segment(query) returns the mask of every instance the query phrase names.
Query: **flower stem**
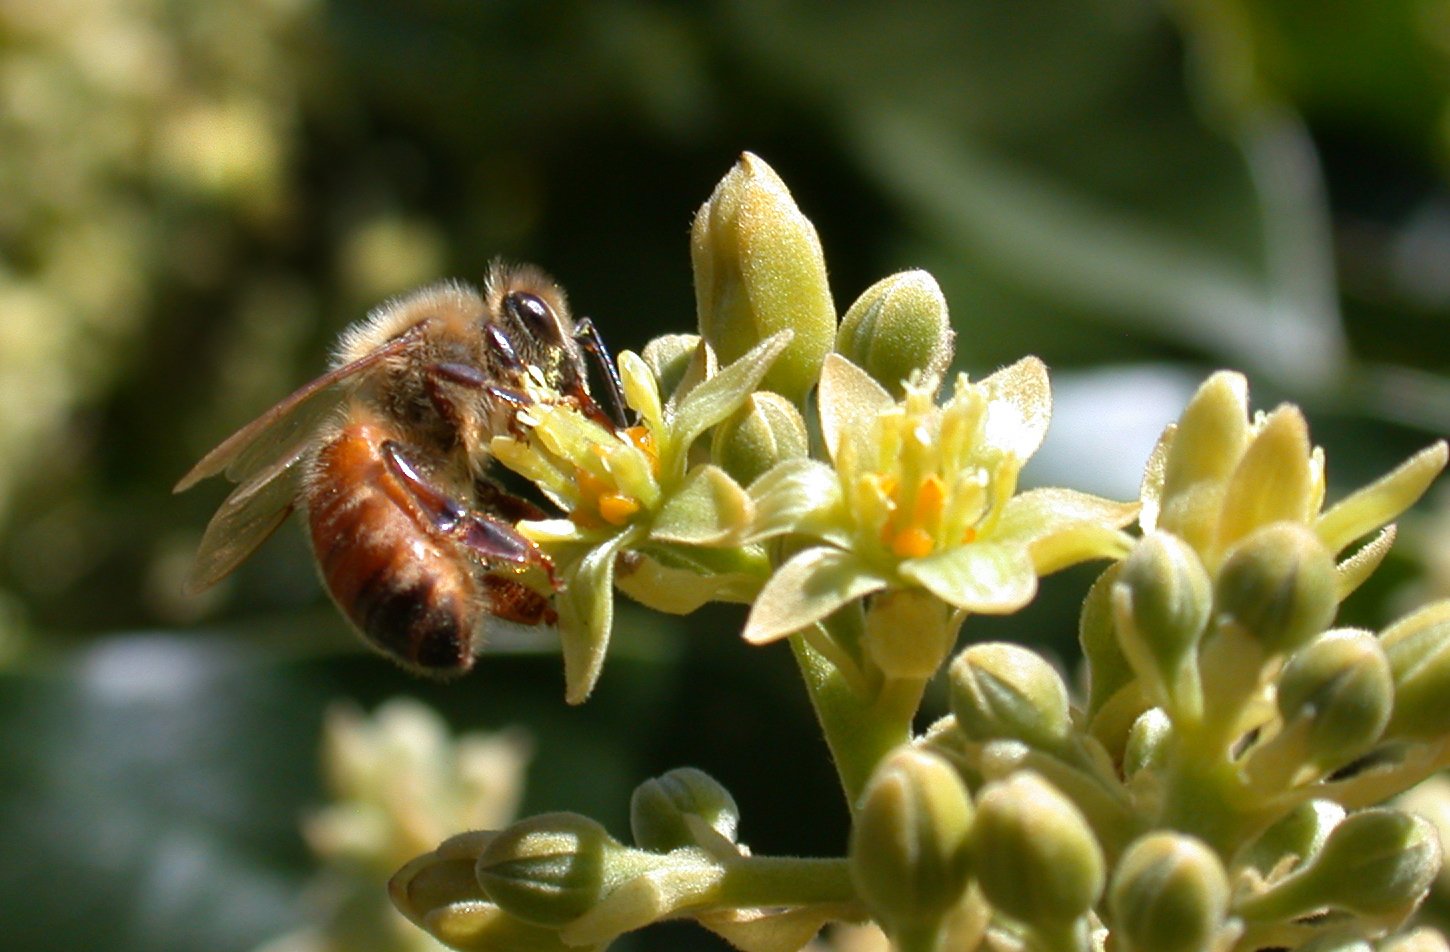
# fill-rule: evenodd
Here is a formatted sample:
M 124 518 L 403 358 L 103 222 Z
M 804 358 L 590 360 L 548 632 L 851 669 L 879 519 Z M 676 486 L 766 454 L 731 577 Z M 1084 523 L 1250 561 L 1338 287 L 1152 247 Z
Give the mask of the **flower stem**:
M 713 905 L 730 908 L 744 908 L 857 903 L 859 899 L 852 883 L 846 859 L 840 858 L 762 857 L 747 858 L 730 864 L 711 898 Z
M 886 679 L 873 696 L 865 696 L 854 689 L 833 665 L 799 633 L 789 639 L 819 722 L 836 766 L 848 804 L 853 813 L 859 796 L 876 765 L 887 753 L 910 740 L 912 723 L 925 687 L 925 681 L 910 679 Z

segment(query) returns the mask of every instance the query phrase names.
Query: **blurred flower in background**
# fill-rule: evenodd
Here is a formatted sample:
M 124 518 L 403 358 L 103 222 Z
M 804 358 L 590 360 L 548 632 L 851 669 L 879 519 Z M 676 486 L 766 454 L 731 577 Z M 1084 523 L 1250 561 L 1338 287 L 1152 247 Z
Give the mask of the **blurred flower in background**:
M 416 701 L 397 698 L 367 717 L 351 707 L 335 707 L 329 712 L 324 733 L 323 759 L 330 802 L 303 824 L 307 841 L 321 868 L 308 887 L 312 925 L 261 946 L 256 952 L 423 952 L 445 948 L 396 912 L 381 885 L 403 864 L 458 830 L 500 829 L 516 816 L 531 746 L 519 732 L 469 733 L 453 737 L 437 714 Z

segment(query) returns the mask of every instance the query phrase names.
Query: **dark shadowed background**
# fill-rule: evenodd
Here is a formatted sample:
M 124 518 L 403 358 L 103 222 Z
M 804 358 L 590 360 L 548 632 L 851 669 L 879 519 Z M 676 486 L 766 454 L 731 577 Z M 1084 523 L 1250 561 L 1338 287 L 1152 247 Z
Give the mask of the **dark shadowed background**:
M 1450 3 L 1445 0 L 1093 0 L 826 2 L 240 0 L 7 0 L 0 4 L 0 851 L 0 946 L 34 952 L 241 952 L 300 923 L 310 860 L 297 821 L 324 799 L 315 757 L 324 706 L 345 697 L 367 708 L 397 694 L 424 698 L 460 729 L 523 725 L 536 743 L 525 809 L 587 811 L 623 836 L 631 786 L 674 765 L 700 765 L 728 784 L 742 805 L 742 838 L 758 852 L 840 853 L 846 814 L 785 646 L 752 650 L 738 640 L 739 610 L 680 621 L 625 609 L 602 682 L 587 706 L 565 708 L 560 663 L 547 644 L 485 656 L 472 676 L 446 687 L 419 682 L 360 649 L 317 585 L 301 533 L 289 524 L 229 581 L 201 599 L 181 596 L 181 576 L 223 485 L 171 497 L 169 487 L 203 451 L 321 369 L 335 334 L 384 297 L 445 275 L 477 280 L 495 255 L 544 264 L 619 350 L 694 324 L 687 241 L 690 216 L 743 149 L 764 157 L 820 229 L 838 309 L 886 273 L 922 266 L 943 284 L 958 335 L 957 367 L 978 376 L 1031 351 L 1053 368 L 1057 410 L 1051 435 L 1026 477 L 1131 498 L 1153 438 L 1208 372 L 1227 365 L 1248 373 L 1256 407 L 1300 402 L 1330 459 L 1331 500 L 1450 430 L 1450 111 Z M 1430 504 L 1404 524 L 1396 560 L 1346 606 L 1347 622 L 1378 625 L 1409 595 L 1450 594 L 1450 525 Z M 1089 569 L 1054 578 L 1022 616 L 969 621 L 965 636 L 1047 643 L 1069 664 Z M 721 948 L 698 930 L 661 929 L 634 948 Z

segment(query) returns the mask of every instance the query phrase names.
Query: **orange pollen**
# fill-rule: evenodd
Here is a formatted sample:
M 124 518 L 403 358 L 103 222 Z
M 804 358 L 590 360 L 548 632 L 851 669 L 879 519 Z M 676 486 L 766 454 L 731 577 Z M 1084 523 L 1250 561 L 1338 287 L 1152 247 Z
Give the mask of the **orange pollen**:
M 658 454 L 653 435 L 646 426 L 632 426 L 622 431 L 626 439 L 649 459 L 653 473 L 657 476 L 659 463 Z
M 967 527 L 963 533 L 962 540 L 962 544 L 968 544 L 973 542 L 977 539 L 978 535 L 976 528 L 972 527 Z
M 890 547 L 893 554 L 900 558 L 920 558 L 930 554 L 934 546 L 934 541 L 930 533 L 918 526 L 912 525 L 901 531 L 893 534 L 890 539 Z
M 582 528 L 599 528 L 599 517 L 603 514 L 601 508 L 604 497 L 615 494 L 613 485 L 581 467 L 575 467 L 575 480 L 579 489 L 579 498 L 577 504 L 570 514 L 571 520 Z
M 617 527 L 625 525 L 632 516 L 640 510 L 640 504 L 637 500 L 619 493 L 609 493 L 600 497 L 598 503 L 598 510 L 602 518 L 608 523 Z

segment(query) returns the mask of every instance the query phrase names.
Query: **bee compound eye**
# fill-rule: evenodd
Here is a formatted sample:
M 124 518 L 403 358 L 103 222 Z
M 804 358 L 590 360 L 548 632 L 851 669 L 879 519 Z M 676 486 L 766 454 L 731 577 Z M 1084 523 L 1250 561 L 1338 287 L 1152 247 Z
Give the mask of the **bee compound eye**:
M 505 297 L 504 305 L 524 329 L 537 339 L 552 343 L 563 343 L 559 320 L 551 307 L 540 296 L 527 292 L 511 292 Z

